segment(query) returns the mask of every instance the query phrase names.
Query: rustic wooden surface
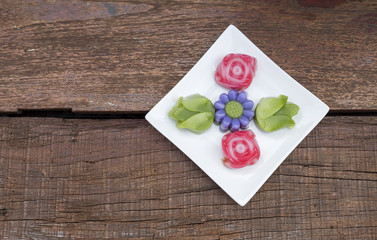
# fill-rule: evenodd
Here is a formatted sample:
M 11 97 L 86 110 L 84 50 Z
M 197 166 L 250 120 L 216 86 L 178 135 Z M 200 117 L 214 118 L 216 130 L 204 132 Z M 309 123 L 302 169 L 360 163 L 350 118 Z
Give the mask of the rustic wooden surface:
M 330 106 L 334 110 L 377 110 L 376 84 L 377 38 L 377 5 L 375 1 L 314 0 L 270 1 L 141 1 L 84 1 L 2 0 L 0 7 L 0 112 L 14 112 L 18 109 L 69 109 L 80 112 L 145 112 L 157 103 L 184 75 L 202 56 L 229 24 L 234 24 L 289 74 Z
M 325 118 L 292 153 L 245 207 L 240 207 L 200 170 L 195 164 L 144 120 L 120 119 L 99 120 L 42 118 L 0 118 L 0 187 L 0 239 L 126 239 L 252 239 L 377 239 L 377 151 L 377 117 L 336 117 Z
M 374 0 L 360 1 L 329 0 L 207 1 L 101 1 L 1 0 L 0 5 L 0 239 L 266 239 L 377 239 L 377 47 L 377 5 Z M 240 207 L 188 158 L 143 119 L 144 114 L 166 94 L 202 56 L 229 24 L 235 25 L 286 72 L 330 106 L 332 112 L 303 141 L 269 179 L 245 207 Z M 8 115 L 3 113 L 37 109 L 47 111 Z M 50 111 L 65 109 L 89 114 L 84 115 Z M 116 115 L 91 115 L 98 112 L 123 113 Z

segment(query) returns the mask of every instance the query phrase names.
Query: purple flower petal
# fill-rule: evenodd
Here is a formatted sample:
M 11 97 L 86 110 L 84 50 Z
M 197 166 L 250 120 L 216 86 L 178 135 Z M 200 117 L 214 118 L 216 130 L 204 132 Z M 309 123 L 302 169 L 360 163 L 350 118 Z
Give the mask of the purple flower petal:
M 252 119 L 254 115 L 254 111 L 250 110 L 244 110 L 243 113 L 243 115 L 249 119 L 250 121 Z
M 244 109 L 251 109 L 252 108 L 254 104 L 253 101 L 249 100 L 247 100 L 242 104 Z
M 249 119 L 245 116 L 244 115 L 239 118 L 241 128 L 244 129 L 248 128 L 249 123 Z
M 240 123 L 239 119 L 232 119 L 231 125 L 231 129 L 230 129 L 232 132 L 237 131 L 240 129 Z
M 228 101 L 229 103 L 229 99 L 227 94 L 223 93 L 220 95 L 220 99 L 225 105 Z
M 221 110 L 225 108 L 225 104 L 224 103 L 220 101 L 216 101 L 214 104 L 215 109 L 217 110 Z
M 229 100 L 231 101 L 235 101 L 237 99 L 238 93 L 236 90 L 230 90 L 228 94 Z
M 215 117 L 215 121 L 219 123 L 223 120 L 226 115 L 225 111 L 223 110 L 218 110 L 217 112 L 216 110 Z
M 225 116 L 221 123 L 220 128 L 221 130 L 226 131 L 227 131 L 232 121 L 232 120 L 229 116 Z
M 241 103 L 241 104 L 245 102 L 247 98 L 247 93 L 243 91 L 239 93 L 237 97 L 237 101 Z

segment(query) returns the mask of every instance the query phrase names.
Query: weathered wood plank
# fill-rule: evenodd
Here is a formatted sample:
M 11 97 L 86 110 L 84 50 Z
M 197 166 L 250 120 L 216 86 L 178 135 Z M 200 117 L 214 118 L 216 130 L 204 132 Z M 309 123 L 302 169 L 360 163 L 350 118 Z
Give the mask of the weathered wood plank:
M 377 117 L 360 117 L 326 117 L 286 160 L 245 207 L 240 207 L 233 201 L 192 162 L 144 120 L 119 119 L 115 120 L 100 120 L 40 118 L 0 118 L 0 239 L 58 239 L 62 238 L 89 239 L 152 239 L 252 239 L 377 239 L 377 163 Z
M 377 110 L 376 78 L 377 42 L 376 6 L 375 1 L 312 1 L 308 0 L 290 1 L 167 1 L 145 1 L 141 2 L 129 1 L 67 1 L 6 0 L 0 2 L 0 111 L 15 111 L 19 109 L 72 109 L 76 111 L 149 111 L 184 75 L 199 59 L 229 24 L 235 24 L 258 46 L 280 66 L 303 85 L 329 105 L 332 109 Z

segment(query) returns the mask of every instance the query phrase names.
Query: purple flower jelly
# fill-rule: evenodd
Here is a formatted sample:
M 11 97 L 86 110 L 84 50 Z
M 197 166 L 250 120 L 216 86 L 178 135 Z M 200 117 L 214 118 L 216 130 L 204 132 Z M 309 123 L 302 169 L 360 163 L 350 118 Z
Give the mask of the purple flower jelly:
M 219 98 L 220 100 L 215 102 L 214 105 L 216 111 L 215 116 L 215 122 L 219 124 L 222 131 L 226 131 L 229 130 L 233 132 L 242 129 L 247 129 L 249 125 L 250 120 L 254 117 L 254 112 L 252 108 L 254 104 L 253 101 L 247 99 L 247 93 L 243 91 L 239 92 L 236 90 L 229 90 L 228 94 L 222 93 Z

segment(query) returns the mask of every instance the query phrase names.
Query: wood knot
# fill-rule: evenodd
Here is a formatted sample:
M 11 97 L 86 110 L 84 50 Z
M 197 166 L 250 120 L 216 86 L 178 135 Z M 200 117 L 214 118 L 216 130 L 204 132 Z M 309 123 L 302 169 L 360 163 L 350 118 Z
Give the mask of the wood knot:
M 0 208 L 0 216 L 5 216 L 7 213 L 7 209 L 5 208 Z

